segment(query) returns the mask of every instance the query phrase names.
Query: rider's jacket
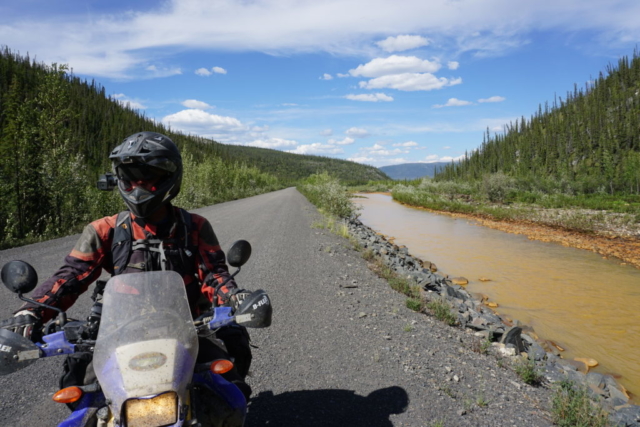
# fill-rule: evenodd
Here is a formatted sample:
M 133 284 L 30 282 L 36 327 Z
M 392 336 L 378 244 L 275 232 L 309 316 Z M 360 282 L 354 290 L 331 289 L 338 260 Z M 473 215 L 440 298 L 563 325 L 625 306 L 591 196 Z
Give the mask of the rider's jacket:
M 123 225 L 131 224 L 131 237 L 134 242 L 127 265 L 121 267 L 125 270 L 116 273 L 128 273 L 160 270 L 163 263 L 168 270 L 176 271 L 183 277 L 193 317 L 199 315 L 199 307 L 204 302 L 221 304 L 227 301 L 227 292 L 237 286 L 233 280 L 215 290 L 229 275 L 224 253 L 221 249 L 210 223 L 204 218 L 196 214 L 190 214 L 190 231 L 179 220 L 182 215 L 178 208 L 171 207 L 172 216 L 163 223 L 154 225 L 145 222 L 131 213 L 131 220 Z M 112 253 L 114 234 L 118 214 L 97 220 L 87 225 L 72 251 L 66 256 L 64 264 L 54 275 L 39 286 L 32 295 L 33 300 L 67 310 L 88 287 L 93 282 L 100 277 L 103 269 L 114 275 L 114 265 Z M 52 310 L 27 304 L 19 310 L 30 309 L 39 312 L 44 322 L 54 317 L 56 313 Z M 143 245 L 145 241 L 162 241 L 164 253 L 169 254 L 160 260 L 160 252 L 151 252 Z M 189 244 L 185 245 L 185 232 L 189 234 L 186 240 Z

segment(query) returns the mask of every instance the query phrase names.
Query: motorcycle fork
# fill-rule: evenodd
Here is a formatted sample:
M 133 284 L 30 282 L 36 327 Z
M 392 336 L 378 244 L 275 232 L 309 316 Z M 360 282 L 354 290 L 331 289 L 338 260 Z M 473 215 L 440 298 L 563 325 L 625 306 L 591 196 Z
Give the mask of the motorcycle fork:
M 114 423 L 114 418 L 112 412 L 108 406 L 103 406 L 98 410 L 96 415 L 97 421 L 96 427 L 113 427 Z
M 196 417 L 197 412 L 196 409 L 196 405 L 194 395 L 195 392 L 193 383 L 188 386 L 187 401 L 183 407 L 183 411 L 186 411 L 186 414 L 184 426 L 195 427 L 200 427 L 201 425 Z

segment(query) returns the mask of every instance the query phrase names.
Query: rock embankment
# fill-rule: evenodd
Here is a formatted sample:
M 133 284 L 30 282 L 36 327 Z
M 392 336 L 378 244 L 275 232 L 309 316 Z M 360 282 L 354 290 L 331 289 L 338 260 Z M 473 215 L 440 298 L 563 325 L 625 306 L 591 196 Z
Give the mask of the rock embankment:
M 491 342 L 501 356 L 511 358 L 515 362 L 525 355 L 534 361 L 548 383 L 557 383 L 564 380 L 572 381 L 577 387 L 586 388 L 592 399 L 601 401 L 603 406 L 609 413 L 613 425 L 630 426 L 640 426 L 640 406 L 631 404 L 627 391 L 610 376 L 589 371 L 589 361 L 562 360 L 554 344 L 539 340 L 533 331 L 525 325 L 513 324 L 497 315 L 491 309 L 492 303 L 475 298 L 461 286 L 467 281 L 463 278 L 450 278 L 446 275 L 440 274 L 434 264 L 411 256 L 407 247 L 399 247 L 354 218 L 348 222 L 350 233 L 365 250 L 369 250 L 399 275 L 413 281 L 422 288 L 422 297 L 428 301 L 438 298 L 443 299 L 450 305 L 457 318 L 458 324 L 463 328 L 470 328 L 477 335 Z

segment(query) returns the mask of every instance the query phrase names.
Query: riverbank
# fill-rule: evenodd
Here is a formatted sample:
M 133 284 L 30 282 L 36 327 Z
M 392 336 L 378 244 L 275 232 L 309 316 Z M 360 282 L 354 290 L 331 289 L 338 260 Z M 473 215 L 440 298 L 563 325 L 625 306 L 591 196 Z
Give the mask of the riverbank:
M 467 214 L 435 210 L 423 207 L 407 205 L 416 208 L 448 215 L 455 217 L 472 219 L 487 227 L 515 234 L 521 234 L 532 240 L 558 243 L 565 246 L 588 250 L 599 254 L 606 258 L 612 258 L 634 266 L 640 269 L 640 240 L 635 233 L 635 229 L 623 228 L 618 225 L 604 228 L 598 233 L 583 233 L 550 226 L 530 221 L 514 220 L 498 220 L 477 214 Z
M 430 208 L 407 203 L 393 199 L 399 203 L 414 208 L 447 215 L 458 218 L 465 218 L 478 221 L 481 225 L 510 233 L 523 235 L 532 240 L 557 243 L 569 247 L 588 250 L 599 254 L 606 258 L 611 259 L 640 268 L 640 224 L 626 220 L 619 213 L 581 209 L 546 209 L 538 207 L 530 207 L 528 217 L 537 219 L 519 220 L 515 214 L 512 218 L 498 219 L 490 215 L 482 213 L 455 212 Z M 590 232 L 569 229 L 563 226 L 568 217 L 576 218 L 597 217 L 597 226 Z M 515 207 L 507 205 L 500 208 L 505 209 L 524 209 L 520 206 Z M 392 196 L 391 193 L 378 193 Z
M 349 224 L 351 234 L 369 257 L 375 257 L 399 276 L 409 279 L 414 285 L 422 289 L 423 304 L 421 310 L 435 302 L 444 300 L 451 309 L 452 323 L 456 323 L 480 338 L 482 342 L 476 346 L 476 351 L 483 352 L 492 348 L 496 357 L 507 360 L 517 370 L 522 362 L 520 354 L 526 354 L 529 359 L 534 361 L 536 368 L 544 372 L 544 384 L 563 384 L 564 380 L 569 380 L 579 388 L 586 390 L 590 397 L 602 401 L 606 410 L 612 413 L 612 421 L 627 425 L 639 425 L 640 407 L 630 404 L 629 394 L 610 376 L 589 371 L 589 361 L 565 360 L 544 341 L 539 342 L 536 335 L 525 325 L 514 325 L 494 313 L 486 302 L 474 299 L 463 287 L 456 284 L 465 282 L 462 278 L 456 279 L 440 274 L 430 262 L 410 256 L 408 248 L 396 246 L 388 240 L 356 220 L 352 220 Z M 407 306 L 414 305 L 411 301 L 412 297 L 407 300 Z

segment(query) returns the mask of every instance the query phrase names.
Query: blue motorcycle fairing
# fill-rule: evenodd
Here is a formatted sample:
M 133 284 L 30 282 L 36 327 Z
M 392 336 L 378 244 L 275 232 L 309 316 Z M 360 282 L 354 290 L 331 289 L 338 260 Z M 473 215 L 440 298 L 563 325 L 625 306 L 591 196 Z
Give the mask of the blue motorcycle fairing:
M 36 343 L 36 344 L 44 354 L 44 357 L 57 356 L 64 354 L 72 354 L 76 352 L 76 346 L 68 341 L 65 336 L 64 331 L 60 331 L 52 334 L 46 335 L 43 338 L 44 343 Z
M 61 422 L 57 427 L 85 427 L 100 408 L 106 405 L 105 399 L 102 392 L 96 392 L 94 393 L 84 393 L 82 397 L 78 402 L 78 406 L 76 408 L 70 415 L 70 416 Z
M 230 408 L 246 417 L 247 409 L 246 399 L 240 390 L 233 384 L 227 381 L 220 375 L 209 372 L 193 374 L 193 383 L 201 383 L 208 387 L 224 400 L 228 404 Z M 78 405 L 68 418 L 61 422 L 57 427 L 85 427 L 90 420 L 94 417 L 98 409 L 106 405 L 102 391 L 93 393 L 85 393 L 78 403 Z
M 231 408 L 235 411 L 240 411 L 244 417 L 246 416 L 247 408 L 247 403 L 243 393 L 242 393 L 238 387 L 226 380 L 220 375 L 208 371 L 203 373 L 194 373 L 193 378 L 193 383 L 200 383 L 206 385 L 218 395 L 222 397 L 229 406 Z

